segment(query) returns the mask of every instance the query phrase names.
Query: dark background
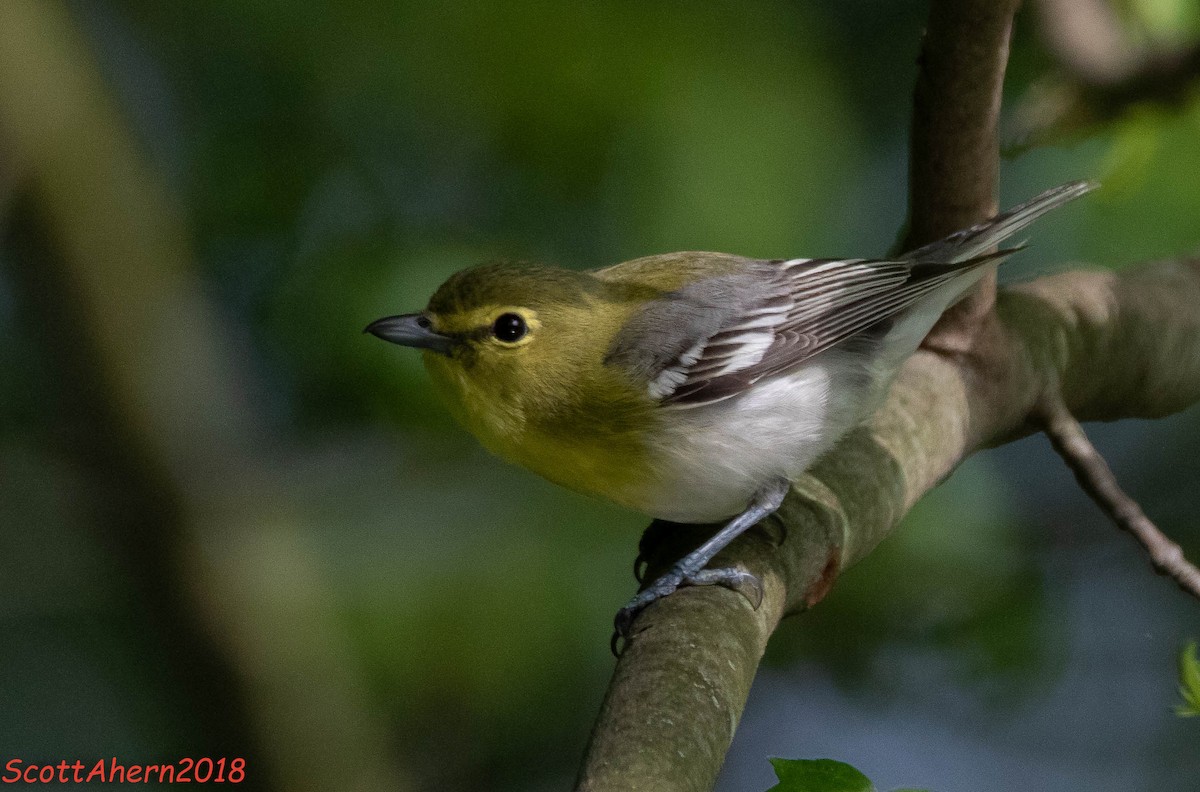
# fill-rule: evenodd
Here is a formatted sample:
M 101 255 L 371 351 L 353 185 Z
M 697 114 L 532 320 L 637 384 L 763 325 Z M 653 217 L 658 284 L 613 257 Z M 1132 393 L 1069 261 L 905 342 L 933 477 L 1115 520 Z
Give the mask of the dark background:
M 410 2 L 15 0 L 0 15 L 0 281 L 0 760 L 166 762 L 182 756 L 247 756 L 252 789 L 554 790 L 568 788 L 612 666 L 607 643 L 612 614 L 634 590 L 629 567 L 646 518 L 565 492 L 487 456 L 437 404 L 417 356 L 359 334 L 370 319 L 416 309 L 450 272 L 498 255 L 586 268 L 673 249 L 719 250 L 764 257 L 881 255 L 894 242 L 905 212 L 907 123 L 925 5 L 907 2 Z M 1177 648 L 1200 631 L 1199 607 L 1151 571 L 1140 550 L 1090 506 L 1040 437 L 974 456 L 812 613 L 782 626 L 758 680 L 718 789 L 759 790 L 773 783 L 767 755 L 851 761 L 882 788 L 917 784 L 936 790 L 1192 790 L 1200 785 L 1200 723 L 1174 717 Z M 1105 188 L 1035 226 L 1029 249 L 1005 268 L 1011 281 L 1081 263 L 1113 268 L 1200 247 L 1200 99 L 1142 107 L 1002 163 L 1003 204 L 1082 176 L 1101 179 Z M 1200 556 L 1200 412 L 1092 428 L 1126 488 L 1193 559 Z M 1195 38 L 1200 17 L 1193 3 L 1143 0 L 1120 5 L 1129 36 L 1158 45 Z M 1020 15 L 1005 101 L 1015 109 L 1056 65 L 1030 12 Z

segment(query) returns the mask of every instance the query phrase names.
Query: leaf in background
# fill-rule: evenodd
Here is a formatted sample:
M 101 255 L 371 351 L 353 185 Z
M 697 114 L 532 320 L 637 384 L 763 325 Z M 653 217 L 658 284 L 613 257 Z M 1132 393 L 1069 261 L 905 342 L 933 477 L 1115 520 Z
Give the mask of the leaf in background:
M 780 782 L 766 792 L 876 792 L 876 788 L 867 777 L 849 764 L 830 759 L 798 760 L 771 758 L 770 761 Z M 925 790 L 912 788 L 895 789 L 894 792 L 929 792 Z
M 850 765 L 830 759 L 798 760 L 770 758 L 780 783 L 771 788 L 768 792 L 875 792 L 875 788 L 867 777 Z
M 1181 717 L 1187 717 L 1200 716 L 1200 660 L 1197 656 L 1197 642 L 1193 639 L 1182 651 L 1179 658 L 1180 674 L 1180 693 L 1185 702 L 1176 706 L 1175 712 Z

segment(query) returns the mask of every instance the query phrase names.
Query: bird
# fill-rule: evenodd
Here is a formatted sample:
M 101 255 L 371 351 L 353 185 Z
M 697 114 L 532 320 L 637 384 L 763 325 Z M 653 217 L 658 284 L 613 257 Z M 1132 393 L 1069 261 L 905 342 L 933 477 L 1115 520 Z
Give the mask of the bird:
M 777 510 L 794 480 L 879 407 L 897 370 L 916 350 L 940 316 L 989 271 L 1024 245 L 996 250 L 996 246 L 1048 212 L 1096 188 L 1092 181 L 1076 181 L 1056 187 L 985 221 L 895 257 L 758 259 L 722 253 L 690 251 L 652 255 L 584 272 L 521 262 L 490 262 L 455 273 L 436 290 L 423 311 L 383 317 L 363 330 L 390 343 L 420 349 L 430 377 L 456 419 L 490 451 L 569 489 L 605 499 L 670 523 L 724 523 L 709 539 L 644 588 L 616 614 L 614 639 L 627 637 L 638 613 L 682 586 L 719 584 L 742 592 L 756 608 L 762 599 L 761 583 L 745 569 L 707 567 L 712 558 L 739 535 Z

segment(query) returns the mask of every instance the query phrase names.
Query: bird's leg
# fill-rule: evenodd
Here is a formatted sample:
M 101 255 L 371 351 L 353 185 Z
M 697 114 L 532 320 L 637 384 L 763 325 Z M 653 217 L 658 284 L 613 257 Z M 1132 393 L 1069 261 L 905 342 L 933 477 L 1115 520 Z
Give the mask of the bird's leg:
M 764 488 L 757 493 L 745 511 L 736 517 L 699 547 L 675 563 L 669 571 L 639 593 L 617 613 L 614 622 L 615 632 L 614 639 L 626 637 L 635 617 L 650 604 L 672 593 L 683 585 L 722 585 L 742 593 L 756 609 L 762 600 L 762 583 L 750 573 L 734 568 L 704 569 L 709 561 L 742 533 L 778 509 L 790 486 L 789 482 L 781 479 Z

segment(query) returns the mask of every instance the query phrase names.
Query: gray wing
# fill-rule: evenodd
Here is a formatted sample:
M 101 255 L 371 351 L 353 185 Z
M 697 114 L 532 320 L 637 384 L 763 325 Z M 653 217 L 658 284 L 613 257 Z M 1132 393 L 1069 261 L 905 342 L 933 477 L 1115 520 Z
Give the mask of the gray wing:
M 1012 254 L 1013 249 L 990 253 L 984 252 L 1049 211 L 1096 188 L 1093 182 L 1074 182 L 1050 190 L 991 219 L 893 260 L 833 260 L 801 259 L 771 262 L 746 260 L 742 273 L 697 282 L 651 303 L 624 327 L 608 357 L 645 381 L 649 396 L 666 405 L 693 406 L 719 401 L 745 391 L 761 379 L 790 371 L 831 347 L 872 328 L 879 328 L 929 294 L 988 263 Z
M 723 312 L 718 326 L 693 327 L 689 343 L 678 342 L 671 348 L 678 351 L 646 378 L 649 395 L 667 405 L 696 406 L 726 399 L 746 390 L 763 378 L 787 372 L 844 340 L 880 325 L 944 284 L 1011 250 L 953 265 L 920 263 L 909 260 L 796 260 L 757 264 L 771 268 L 770 278 L 764 278 L 761 269 L 753 277 L 762 292 L 754 303 L 730 314 Z M 705 281 L 681 289 L 705 292 Z
M 689 380 L 689 368 L 707 359 L 705 353 L 713 354 L 728 330 L 740 327 L 760 331 L 744 338 L 746 354 L 752 354 L 755 346 L 760 345 L 764 351 L 772 342 L 771 328 L 782 313 L 790 309 L 793 303 L 787 291 L 776 279 L 776 268 L 767 262 L 745 259 L 740 272 L 700 280 L 651 301 L 634 314 L 622 328 L 607 353 L 605 362 L 623 368 L 633 379 L 644 383 L 651 398 L 664 401 Z

